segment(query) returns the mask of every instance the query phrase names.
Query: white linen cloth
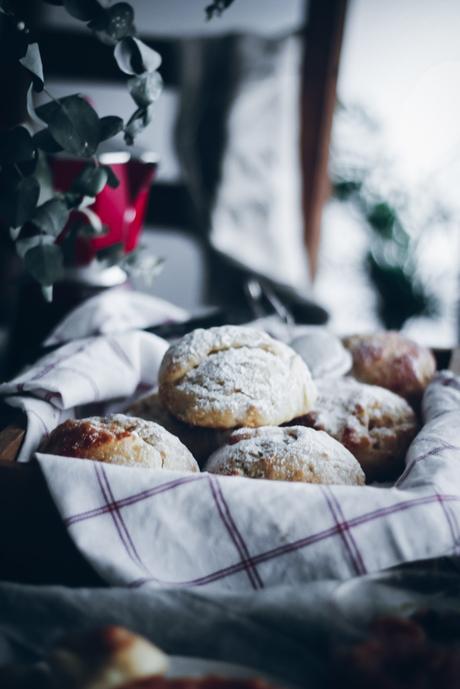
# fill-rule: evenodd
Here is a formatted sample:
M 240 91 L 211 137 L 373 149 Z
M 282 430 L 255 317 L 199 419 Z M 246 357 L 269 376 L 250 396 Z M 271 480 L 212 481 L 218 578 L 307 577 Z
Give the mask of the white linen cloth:
M 280 584 L 295 584 L 315 579 L 342 578 L 374 572 L 407 561 L 457 553 L 460 534 L 460 379 L 446 371 L 437 376 L 424 396 L 426 423 L 408 451 L 406 470 L 394 487 L 356 487 L 311 485 L 240 478 L 146 470 L 41 454 L 37 455 L 52 496 L 73 541 L 100 574 L 109 584 L 136 587 L 204 587 L 214 590 L 257 590 Z M 158 367 L 167 344 L 159 338 L 141 331 L 82 339 L 69 344 L 49 355 L 10 383 L 0 386 L 0 393 L 27 412 L 29 424 L 26 440 L 20 459 L 26 462 L 44 435 L 68 415 L 94 413 L 105 400 L 122 400 L 154 385 Z
M 122 332 L 149 327 L 158 324 L 173 321 L 182 321 L 186 319 L 188 314 L 185 310 L 161 299 L 143 293 L 130 290 L 124 287 L 119 287 L 108 290 L 87 300 L 83 304 L 76 308 L 57 326 L 46 340 L 45 345 L 50 346 L 94 335 Z

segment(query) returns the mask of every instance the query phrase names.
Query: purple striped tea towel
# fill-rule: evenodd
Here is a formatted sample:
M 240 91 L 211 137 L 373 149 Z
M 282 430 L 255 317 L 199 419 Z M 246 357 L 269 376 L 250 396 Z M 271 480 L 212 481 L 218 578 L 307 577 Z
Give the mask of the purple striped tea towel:
M 0 385 L 0 395 L 11 405 L 22 409 L 27 417 L 27 432 L 18 460 L 28 461 L 43 439 L 50 431 L 67 418 L 86 416 L 124 408 L 133 395 L 137 396 L 156 385 L 159 366 L 168 345 L 166 341 L 152 334 L 140 331 L 122 333 L 76 340 L 65 345 L 41 359 L 10 382 Z
M 358 487 L 312 485 L 200 474 L 156 472 L 45 455 L 37 455 L 49 488 L 70 535 L 82 553 L 108 583 L 132 588 L 157 587 L 205 588 L 220 591 L 258 590 L 281 584 L 298 584 L 318 579 L 350 577 L 375 572 L 400 563 L 456 553 L 460 540 L 460 380 L 447 371 L 437 375 L 425 396 L 426 423 L 409 449 L 404 473 L 393 487 L 372 486 Z

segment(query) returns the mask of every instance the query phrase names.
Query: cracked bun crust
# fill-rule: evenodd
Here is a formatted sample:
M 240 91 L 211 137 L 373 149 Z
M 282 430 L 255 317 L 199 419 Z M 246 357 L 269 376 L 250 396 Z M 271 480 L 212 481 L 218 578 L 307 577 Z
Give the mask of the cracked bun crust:
M 39 450 L 51 454 L 88 459 L 114 464 L 148 468 L 195 472 L 199 470 L 197 463 L 192 455 L 179 439 L 154 422 L 119 414 L 105 417 L 91 417 L 79 420 L 68 420 L 55 428 Z
M 209 472 L 218 474 L 243 476 L 253 478 L 326 484 L 360 485 L 364 484 L 364 474 L 359 464 L 353 455 L 329 435 L 323 432 L 300 426 L 268 427 L 238 429 L 231 434 L 225 446 L 221 448 L 211 456 L 206 467 Z
M 402 472 L 406 452 L 418 429 L 415 413 L 403 398 L 381 387 L 360 383 L 349 377 L 339 380 L 318 382 L 318 397 L 314 410 L 294 422 L 324 431 L 339 441 L 357 458 L 365 473 L 367 482 L 392 480 Z
M 425 389 L 435 373 L 436 365 L 434 357 L 430 350 L 415 343 L 397 332 L 389 331 L 366 335 L 356 335 L 345 338 L 342 342 L 352 355 L 353 361 L 352 375 L 362 382 L 381 386 L 398 394 L 413 403 L 419 402 Z
M 198 329 L 188 334 L 168 349 L 161 364 L 159 376 L 159 394 L 164 405 L 172 414 L 189 424 L 211 428 L 234 428 L 240 426 L 256 427 L 266 425 L 277 425 L 305 413 L 311 408 L 316 396 L 316 389 L 307 366 L 297 354 L 288 346 L 255 329 L 235 326 L 223 326 L 207 329 Z

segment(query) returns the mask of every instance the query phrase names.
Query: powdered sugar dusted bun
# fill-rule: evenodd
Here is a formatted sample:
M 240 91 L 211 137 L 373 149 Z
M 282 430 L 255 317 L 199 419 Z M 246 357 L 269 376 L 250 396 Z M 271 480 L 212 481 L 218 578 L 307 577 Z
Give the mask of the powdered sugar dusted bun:
M 344 375 L 350 371 L 352 366 L 352 358 L 350 353 L 343 345 L 339 338 L 323 328 L 316 327 L 312 327 L 296 337 L 291 341 L 290 345 L 302 358 L 307 365 L 314 379 L 329 377 L 339 377 Z
M 172 414 L 191 424 L 213 428 L 233 428 L 239 426 L 277 425 L 305 413 L 311 408 L 316 396 L 316 389 L 307 366 L 292 349 L 261 331 L 247 327 L 224 326 L 207 329 L 198 329 L 186 335 L 166 352 L 160 368 L 159 379 L 159 391 L 161 400 Z
M 189 450 L 198 462 L 201 467 L 213 452 L 224 444 L 230 431 L 225 430 L 193 426 L 182 421 L 171 414 L 163 405 L 157 391 L 142 398 L 133 403 L 126 411 L 127 414 L 155 422 L 177 437 Z
M 305 416 L 294 421 L 328 433 L 350 450 L 360 463 L 365 473 L 368 482 L 390 480 L 397 477 L 402 470 L 407 449 L 417 431 L 417 421 L 413 410 L 403 398 L 381 387 L 359 383 L 350 377 L 336 380 L 318 380 L 318 396 L 314 409 Z
M 359 464 L 353 455 L 329 435 L 323 432 L 300 426 L 282 427 L 271 427 L 247 428 L 238 429 L 231 434 L 226 445 L 218 450 L 210 457 L 206 469 L 212 473 L 278 480 L 328 484 L 364 485 L 364 474 Z
M 430 350 L 416 343 L 397 332 L 390 331 L 364 335 L 356 335 L 345 338 L 344 343 L 351 353 L 353 358 L 353 376 L 363 382 L 382 386 L 404 397 L 413 403 L 419 403 L 422 395 L 428 384 L 434 376 L 436 365 L 434 357 Z
M 118 414 L 106 417 L 91 417 L 79 420 L 68 420 L 54 429 L 40 449 L 44 453 L 96 460 L 107 463 L 157 469 L 199 472 L 197 463 L 192 455 L 179 439 L 154 422 Z

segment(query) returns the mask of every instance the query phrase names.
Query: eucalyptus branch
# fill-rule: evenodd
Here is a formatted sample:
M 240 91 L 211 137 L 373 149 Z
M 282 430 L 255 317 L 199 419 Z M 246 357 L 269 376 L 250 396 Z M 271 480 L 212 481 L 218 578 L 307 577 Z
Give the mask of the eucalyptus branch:
M 152 108 L 162 89 L 162 80 L 157 71 L 161 63 L 160 55 L 136 37 L 133 8 L 127 2 L 120 2 L 105 8 L 98 0 L 52 0 L 51 4 L 62 4 L 71 16 L 83 22 L 100 40 L 112 47 L 115 61 L 122 72 L 131 76 L 126 84 L 137 108 L 126 123 L 119 116 L 108 116 L 100 118 L 92 106 L 79 94 L 56 98 L 46 87 L 38 43 L 31 42 L 31 33 L 23 20 L 17 17 L 12 0 L 0 0 L 0 12 L 8 18 L 22 45 L 26 44 L 26 53 L 18 60 L 31 76 L 31 90 L 45 93 L 49 100 L 30 111 L 32 120 L 45 126 L 32 135 L 26 127 L 18 126 L 0 136 L 0 220 L 6 227 L 29 272 L 40 282 L 48 296 L 52 293 L 49 288 L 62 274 L 64 263 L 74 259 L 75 236 L 83 231 L 81 224 L 61 237 L 59 245 L 54 242 L 61 234 L 72 210 L 77 209 L 84 212 L 88 225 L 87 236 L 103 232 L 101 221 L 87 207 L 107 184 L 115 188 L 119 183 L 112 169 L 99 163 L 98 156 L 99 145 L 103 142 L 123 132 L 126 143 L 132 144 L 135 138 L 151 120 Z M 50 155 L 61 151 L 86 159 L 88 163 L 74 180 L 69 191 L 65 193 L 56 192 L 38 207 L 43 182 L 37 171 L 37 163 L 41 154 Z M 28 239 L 26 243 L 20 239 L 26 225 Z

